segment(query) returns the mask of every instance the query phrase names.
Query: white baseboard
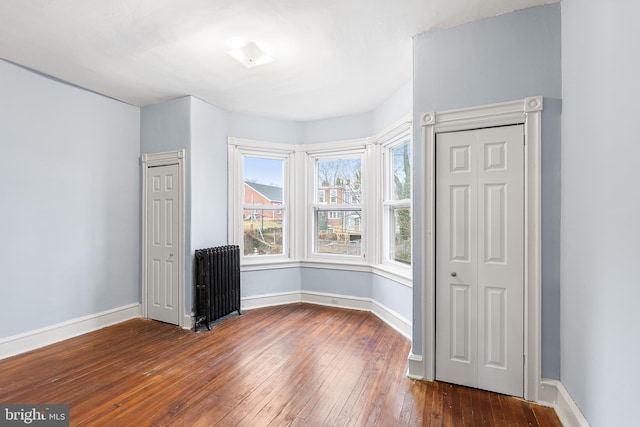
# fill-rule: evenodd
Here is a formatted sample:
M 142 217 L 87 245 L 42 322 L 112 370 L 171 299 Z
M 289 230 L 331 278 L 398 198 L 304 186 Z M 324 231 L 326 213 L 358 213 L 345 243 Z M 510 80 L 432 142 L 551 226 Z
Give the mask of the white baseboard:
M 301 291 L 301 301 L 303 302 L 320 305 L 345 308 L 364 311 L 372 311 L 372 303 L 370 298 L 365 298 L 318 292 L 308 291 Z
M 289 292 L 277 293 L 245 297 L 241 298 L 241 310 L 249 310 L 257 308 L 275 306 L 301 302 L 301 296 L 299 291 Z
M 136 303 L 116 308 L 102 312 L 74 319 L 35 330 L 0 339 L 0 359 L 2 359 L 61 341 L 134 318 L 140 317 L 140 303 Z
M 410 378 L 418 380 L 424 380 L 426 376 L 425 373 L 423 359 L 422 355 L 416 355 L 410 352 L 408 359 L 409 365 L 407 375 Z
M 372 312 L 386 323 L 403 335 L 406 339 L 412 340 L 412 322 L 391 309 L 375 300 L 372 300 Z
M 181 325 L 180 326 L 184 329 L 189 330 L 193 330 L 195 321 L 195 316 L 192 314 L 185 314 L 183 317 L 183 321 Z
M 412 330 L 411 322 L 407 319 L 379 302 L 368 298 L 357 297 L 326 293 L 307 291 L 292 291 L 294 292 L 279 293 L 262 295 L 247 297 L 243 297 L 241 301 L 241 306 L 243 310 L 248 310 L 256 308 L 303 302 L 320 305 L 345 308 L 371 312 L 387 324 L 409 339 L 411 339 Z
M 541 382 L 540 403 L 549 405 L 555 408 L 557 414 L 564 427 L 589 427 L 589 423 L 579 409 L 572 398 L 569 393 L 561 382 L 553 379 L 543 379 Z

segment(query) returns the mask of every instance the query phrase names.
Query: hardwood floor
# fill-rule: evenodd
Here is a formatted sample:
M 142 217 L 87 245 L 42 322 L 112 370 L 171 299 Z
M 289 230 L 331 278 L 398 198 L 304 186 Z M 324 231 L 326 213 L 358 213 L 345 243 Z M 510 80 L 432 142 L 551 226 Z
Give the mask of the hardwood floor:
M 305 304 L 295 304 L 252 310 L 217 324 L 212 331 L 195 333 L 155 321 L 136 319 L 27 353 L 0 361 L 0 403 L 42 404 L 66 403 L 70 405 L 71 425 L 94 426 L 387 426 L 562 426 L 553 410 L 513 398 L 448 384 L 416 381 L 406 378 L 410 342 L 370 313 Z

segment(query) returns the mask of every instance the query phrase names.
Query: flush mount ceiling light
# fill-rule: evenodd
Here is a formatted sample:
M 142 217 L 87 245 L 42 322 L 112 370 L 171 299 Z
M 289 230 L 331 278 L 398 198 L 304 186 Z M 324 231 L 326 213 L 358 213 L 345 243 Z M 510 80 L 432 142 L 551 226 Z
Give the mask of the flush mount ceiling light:
M 273 61 L 273 58 L 268 55 L 257 45 L 253 42 L 249 42 L 238 48 L 227 51 L 230 55 L 248 68 L 252 68 Z

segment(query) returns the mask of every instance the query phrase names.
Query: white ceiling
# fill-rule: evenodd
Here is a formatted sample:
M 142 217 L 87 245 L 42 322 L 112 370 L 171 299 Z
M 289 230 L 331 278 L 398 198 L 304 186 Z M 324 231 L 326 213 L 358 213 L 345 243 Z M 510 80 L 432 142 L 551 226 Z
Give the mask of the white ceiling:
M 417 34 L 558 0 L 164 0 L 0 0 L 0 57 L 7 60 L 136 106 L 152 104 L 186 95 L 192 95 L 226 110 L 289 120 L 309 120 L 372 111 L 412 77 L 411 37 Z M 244 41 L 254 41 L 276 59 L 271 63 L 249 70 L 226 54 L 227 50 Z

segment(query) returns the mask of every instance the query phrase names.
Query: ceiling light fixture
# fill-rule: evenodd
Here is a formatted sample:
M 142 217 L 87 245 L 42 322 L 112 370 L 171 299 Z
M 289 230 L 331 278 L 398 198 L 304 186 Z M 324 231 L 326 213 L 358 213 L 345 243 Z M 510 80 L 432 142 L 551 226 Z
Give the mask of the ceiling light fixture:
M 249 42 L 240 48 L 229 50 L 228 52 L 231 56 L 248 68 L 252 68 L 273 61 L 273 58 L 266 54 L 258 45 L 253 42 Z

